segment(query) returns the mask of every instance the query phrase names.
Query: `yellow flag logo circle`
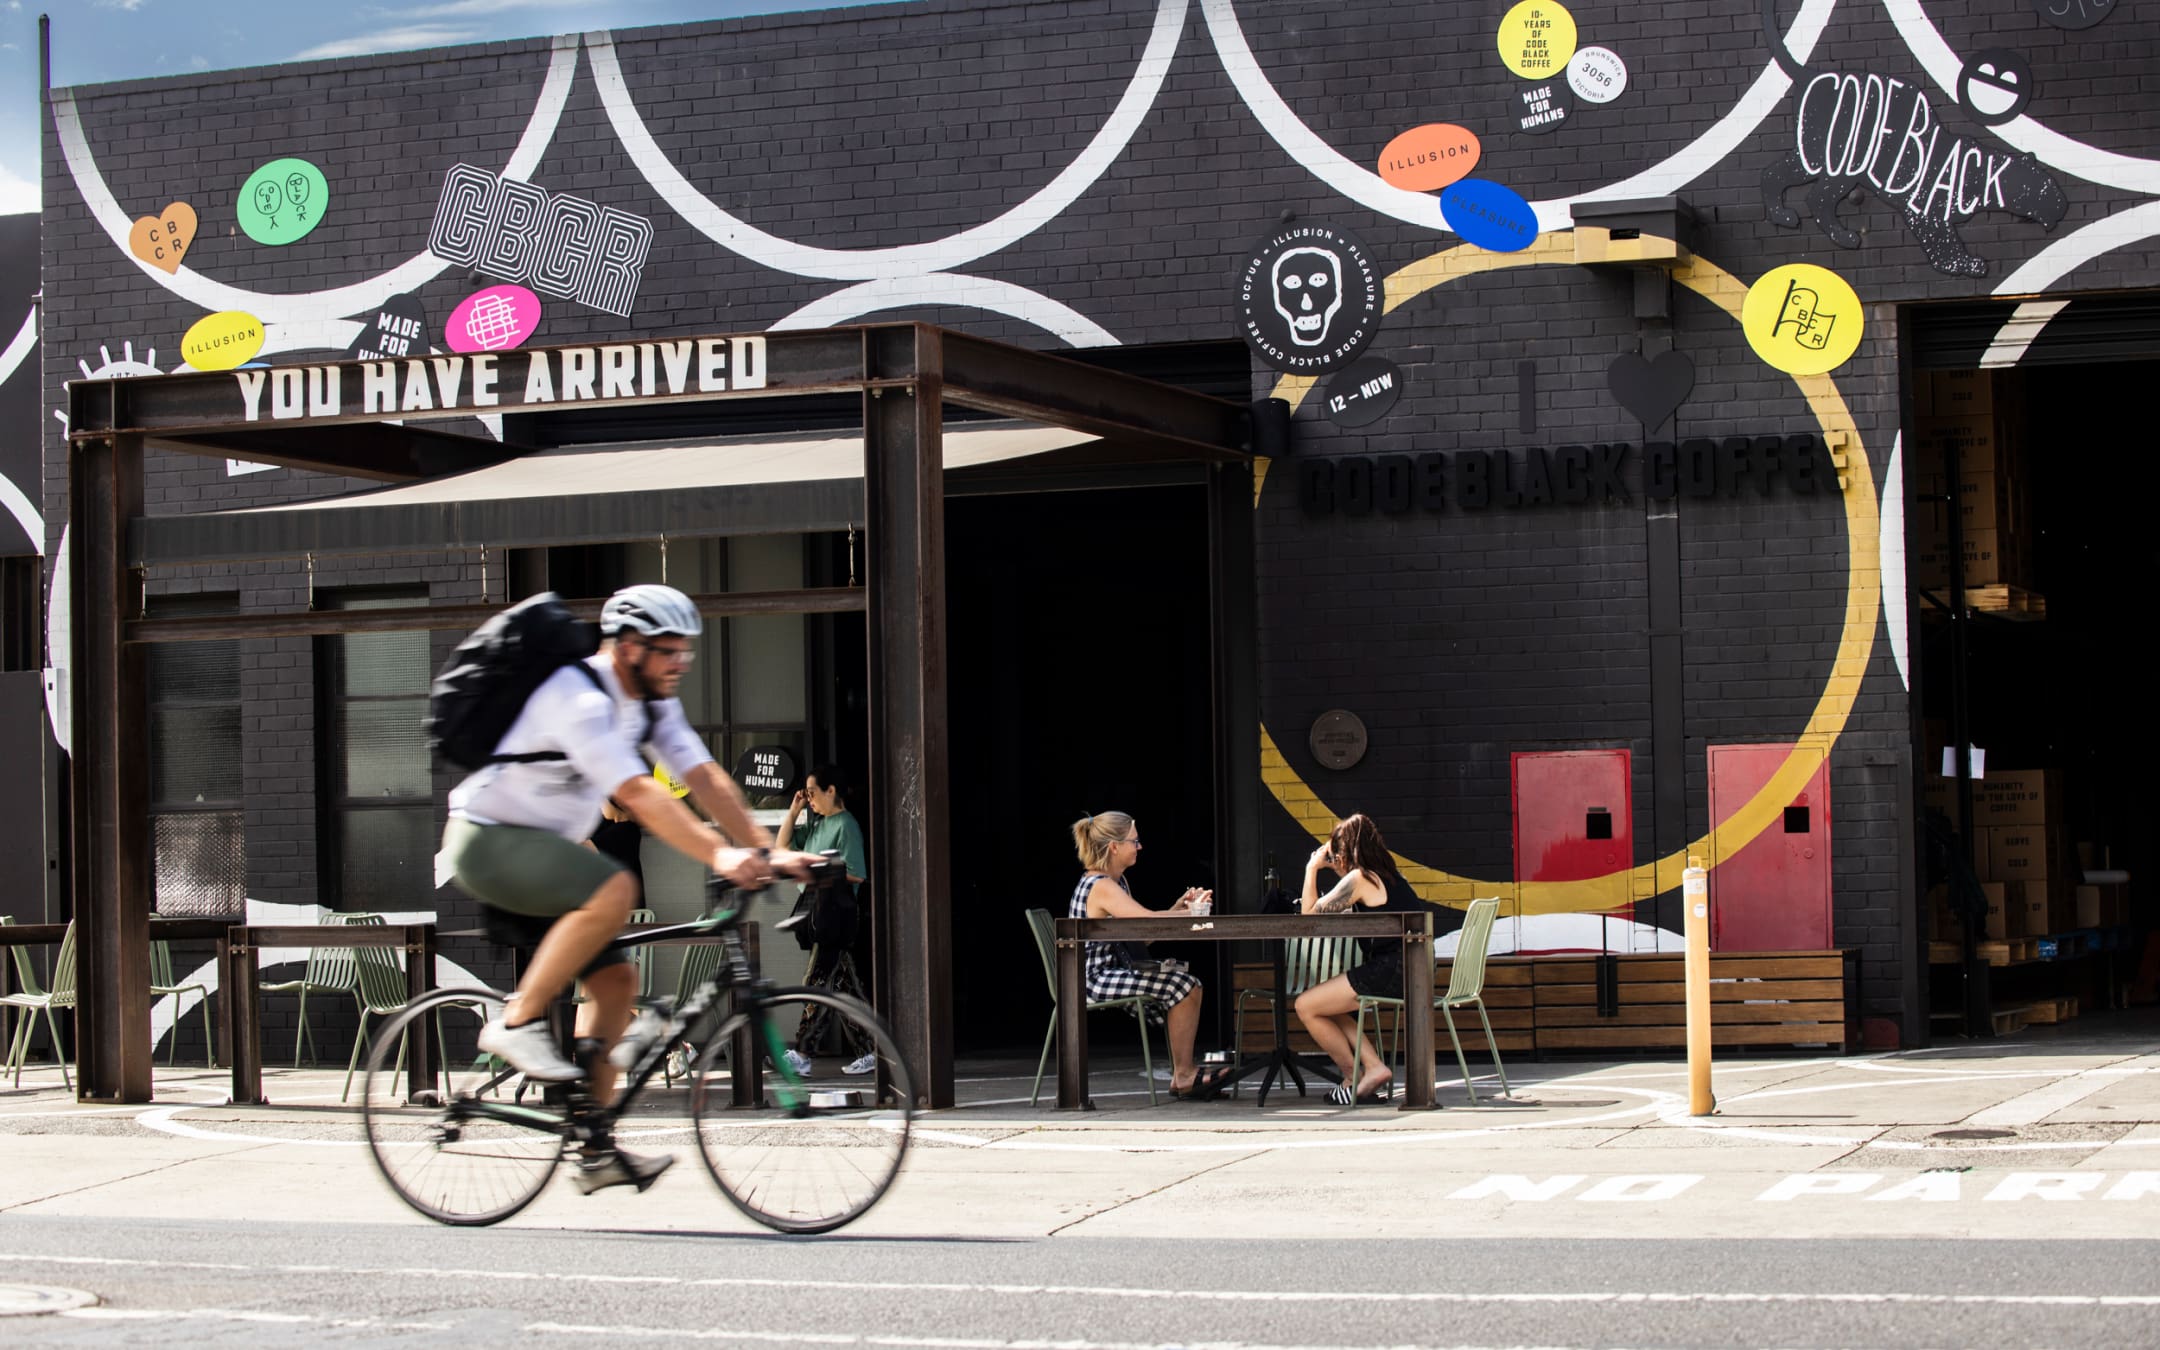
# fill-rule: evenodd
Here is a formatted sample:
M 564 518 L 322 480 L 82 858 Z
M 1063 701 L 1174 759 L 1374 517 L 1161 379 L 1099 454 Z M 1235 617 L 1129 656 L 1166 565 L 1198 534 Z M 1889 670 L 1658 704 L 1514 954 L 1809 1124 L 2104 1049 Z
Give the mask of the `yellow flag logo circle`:
M 1818 265 L 1799 263 L 1774 268 L 1748 289 L 1742 308 L 1742 329 L 1753 350 L 1771 367 L 1792 375 L 1821 375 L 1841 365 L 1854 354 L 1862 336 L 1864 316 L 1860 299 L 1844 278 Z

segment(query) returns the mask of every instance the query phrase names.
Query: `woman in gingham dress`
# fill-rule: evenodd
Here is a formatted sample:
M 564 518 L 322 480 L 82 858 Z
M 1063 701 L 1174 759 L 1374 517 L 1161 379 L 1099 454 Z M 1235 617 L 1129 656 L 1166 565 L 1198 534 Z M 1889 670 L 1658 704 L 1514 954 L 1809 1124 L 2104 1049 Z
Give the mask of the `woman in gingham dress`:
M 1092 1001 L 1139 995 L 1151 1001 L 1142 1006 L 1149 1021 L 1165 1027 L 1172 1058 L 1172 1096 L 1182 1099 L 1202 1099 L 1219 1095 L 1229 1076 L 1226 1068 L 1204 1078 L 1197 1071 L 1193 1052 L 1203 995 L 1199 979 L 1186 971 L 1139 970 L 1127 961 L 1118 943 L 1089 942 L 1086 949 L 1087 996 Z M 1086 871 L 1073 892 L 1068 918 L 1152 917 L 1188 911 L 1196 900 L 1212 898 L 1210 891 L 1189 888 L 1167 911 L 1150 910 L 1132 898 L 1123 875 L 1137 860 L 1141 846 L 1135 821 L 1123 812 L 1103 812 L 1082 818 L 1072 826 L 1076 851 Z

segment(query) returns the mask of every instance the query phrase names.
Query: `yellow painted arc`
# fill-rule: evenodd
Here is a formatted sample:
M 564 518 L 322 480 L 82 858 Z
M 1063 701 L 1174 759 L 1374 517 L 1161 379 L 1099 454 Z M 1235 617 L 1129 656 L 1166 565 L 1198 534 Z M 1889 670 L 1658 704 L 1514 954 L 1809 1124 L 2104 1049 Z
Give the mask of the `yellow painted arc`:
M 1405 877 L 1426 900 L 1462 906 L 1476 895 L 1512 896 L 1511 914 L 1547 914 L 1612 908 L 1623 877 L 1627 899 L 1644 898 L 1678 887 L 1690 853 L 1701 857 L 1711 869 L 1769 828 L 1825 761 L 1850 716 L 1871 658 L 1881 603 L 1879 508 L 1866 451 L 1843 398 L 1828 375 L 1792 376 L 1830 444 L 1843 443 L 1848 567 L 1846 605 L 1838 647 L 1822 692 L 1791 753 L 1757 793 L 1704 836 L 1669 855 L 1625 872 L 1568 882 L 1524 883 L 1480 880 L 1453 874 L 1396 855 Z M 1563 234 L 1543 236 L 1527 249 L 1506 255 L 1461 246 L 1443 250 L 1397 271 L 1387 279 L 1387 313 L 1446 282 L 1474 274 L 1520 266 L 1573 265 L 1572 242 Z M 1259 728 L 1263 780 L 1273 795 L 1317 841 L 1325 839 L 1338 816 L 1289 765 L 1264 724 Z M 1747 287 L 1716 265 L 1698 256 L 1673 272 L 1673 279 L 1714 303 L 1738 324 Z M 1273 393 L 1297 409 L 1316 383 L 1310 376 L 1284 377 Z M 1255 507 L 1267 465 L 1263 460 L 1256 471 Z

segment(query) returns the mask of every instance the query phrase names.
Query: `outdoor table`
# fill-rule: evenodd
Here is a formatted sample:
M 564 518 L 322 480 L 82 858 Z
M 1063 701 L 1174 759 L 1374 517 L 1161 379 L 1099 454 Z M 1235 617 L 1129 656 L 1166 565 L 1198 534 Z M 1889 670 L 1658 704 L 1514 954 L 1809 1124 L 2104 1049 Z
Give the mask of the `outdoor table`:
M 150 917 L 148 935 L 151 941 L 183 941 L 209 939 L 215 942 L 217 968 L 220 974 L 216 996 L 215 1054 L 220 1062 L 230 1063 L 231 1053 L 232 1006 L 224 977 L 228 955 L 228 932 L 233 922 L 232 917 Z M 0 924 L 0 947 L 59 944 L 66 935 L 68 924 Z M 0 953 L 0 994 L 13 992 L 13 961 Z
M 1216 914 L 1197 917 L 1182 913 L 1147 918 L 1055 919 L 1059 1065 L 1058 1102 L 1059 1109 L 1095 1109 L 1088 1095 L 1085 966 L 1086 941 L 1229 941 L 1329 937 L 1396 939 L 1403 944 L 1406 1076 L 1400 1110 L 1431 1109 L 1434 1105 L 1433 965 L 1431 959 L 1431 913 L 1377 912 L 1306 915 Z M 1286 1009 L 1279 979 L 1276 1018 L 1279 1038 L 1286 1034 Z
M 326 925 L 230 926 L 220 981 L 230 1013 L 232 1085 L 231 1099 L 234 1104 L 262 1104 L 262 1053 L 259 1008 L 260 951 L 265 948 L 391 948 L 404 954 L 408 1002 L 433 988 L 436 931 L 433 923 L 390 925 Z M 417 1025 L 407 1060 L 409 1093 L 419 1093 L 432 1087 L 437 1050 L 432 1024 Z

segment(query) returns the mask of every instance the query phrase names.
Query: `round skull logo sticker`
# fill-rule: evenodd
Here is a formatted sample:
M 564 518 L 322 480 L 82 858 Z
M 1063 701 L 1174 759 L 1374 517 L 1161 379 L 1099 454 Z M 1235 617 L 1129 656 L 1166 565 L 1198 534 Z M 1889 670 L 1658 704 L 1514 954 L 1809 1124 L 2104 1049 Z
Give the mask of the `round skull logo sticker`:
M 1266 366 L 1291 374 L 1324 374 L 1348 365 L 1369 345 L 1381 321 L 1384 295 L 1381 277 L 1366 247 L 1341 229 L 1321 224 L 1296 223 L 1280 227 L 1245 263 L 1238 281 L 1237 313 L 1244 338 Z

